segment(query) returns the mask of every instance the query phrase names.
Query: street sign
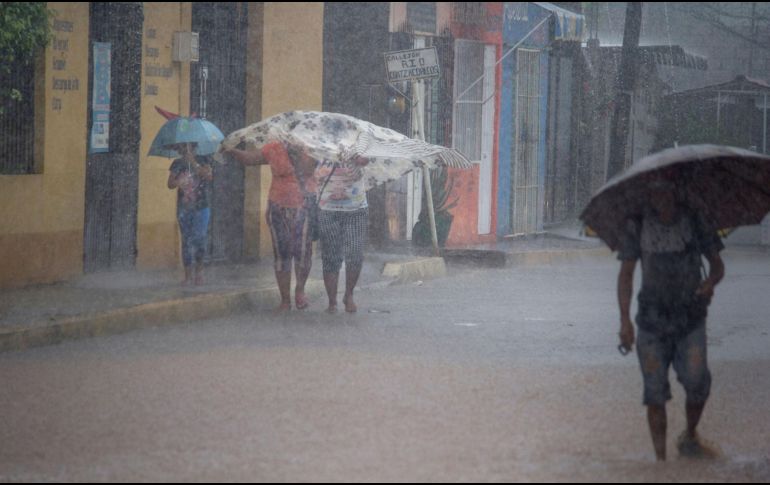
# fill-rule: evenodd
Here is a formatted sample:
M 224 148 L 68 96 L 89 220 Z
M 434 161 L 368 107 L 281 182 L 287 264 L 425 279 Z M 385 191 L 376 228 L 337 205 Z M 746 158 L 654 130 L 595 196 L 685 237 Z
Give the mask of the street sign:
M 440 71 L 436 47 L 384 53 L 389 83 L 401 81 L 410 81 L 429 78 L 440 77 Z

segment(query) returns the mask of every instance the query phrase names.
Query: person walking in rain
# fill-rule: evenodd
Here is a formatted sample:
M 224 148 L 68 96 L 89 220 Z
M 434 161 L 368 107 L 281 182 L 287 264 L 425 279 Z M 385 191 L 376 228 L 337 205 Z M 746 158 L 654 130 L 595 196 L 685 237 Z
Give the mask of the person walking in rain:
M 337 300 L 339 273 L 344 260 L 346 271 L 346 283 L 343 301 L 346 313 L 357 313 L 357 307 L 354 301 L 354 293 L 363 265 L 368 223 L 368 205 L 365 186 L 361 169 L 369 163 L 368 159 L 357 155 L 347 163 L 322 162 L 316 172 L 317 180 L 320 187 L 318 220 L 322 257 L 324 283 L 328 298 L 328 313 L 335 313 L 337 309 Z
M 667 426 L 666 403 L 671 397 L 668 373 L 672 364 L 686 392 L 686 407 L 687 427 L 676 442 L 681 456 L 689 457 L 714 457 L 717 453 L 702 442 L 696 431 L 710 393 L 711 377 L 707 362 L 706 331 L 707 310 L 717 285 L 724 277 L 724 265 L 719 253 L 724 247 L 715 229 L 708 224 L 702 216 L 680 203 L 672 174 L 652 174 L 649 208 L 640 219 L 628 219 L 620 239 L 618 259 L 622 262 L 618 282 L 618 294 L 621 318 L 620 340 L 622 352 L 630 352 L 635 342 L 644 382 L 644 404 L 647 408 L 648 422 L 656 456 L 659 461 L 665 460 Z M 635 266 L 639 259 L 642 267 L 642 285 L 638 297 L 637 336 L 631 320 L 630 313 Z M 709 274 L 705 279 L 701 275 L 703 255 L 709 263 Z
M 185 278 L 182 285 L 203 285 L 203 260 L 205 255 L 208 238 L 208 229 L 210 218 L 210 189 L 213 173 L 210 158 L 196 155 L 197 143 L 180 143 L 172 147 L 181 156 L 171 164 L 167 185 L 169 189 L 177 189 L 177 216 L 182 239 L 182 255 L 185 272 Z
M 277 141 L 268 144 L 258 151 L 247 151 L 236 149 L 229 149 L 224 152 L 247 166 L 269 164 L 272 175 L 272 180 L 268 198 L 267 223 L 271 232 L 275 261 L 275 273 L 281 297 L 281 302 L 277 311 L 287 311 L 291 309 L 291 286 L 293 261 L 296 275 L 295 304 L 297 309 L 306 309 L 309 305 L 305 292 L 305 287 L 312 265 L 312 249 L 311 216 L 316 206 L 315 192 L 316 187 L 313 175 L 317 162 L 304 153 L 300 148 Z

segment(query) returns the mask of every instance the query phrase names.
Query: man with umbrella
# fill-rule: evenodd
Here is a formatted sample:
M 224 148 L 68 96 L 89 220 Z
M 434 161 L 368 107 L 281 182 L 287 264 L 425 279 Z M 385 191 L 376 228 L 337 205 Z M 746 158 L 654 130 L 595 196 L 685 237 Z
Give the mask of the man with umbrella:
M 622 264 L 618 282 L 618 296 L 621 316 L 620 349 L 625 356 L 631 350 L 635 340 L 644 381 L 644 403 L 648 409 L 648 419 L 657 458 L 664 461 L 666 454 L 666 402 L 671 397 L 667 370 L 673 365 L 686 392 L 687 430 L 679 437 L 678 448 L 683 456 L 708 457 L 716 454 L 699 440 L 696 430 L 710 392 L 711 377 L 707 362 L 705 322 L 708 308 L 716 286 L 724 276 L 724 265 L 718 253 L 724 248 L 716 230 L 760 223 L 770 210 L 770 157 L 738 148 L 710 145 L 698 145 L 673 148 L 649 156 L 635 163 L 624 173 L 611 180 L 593 197 L 580 218 L 613 250 L 617 250 Z M 638 336 L 634 331 L 630 316 L 634 272 L 637 260 L 641 260 L 643 274 L 637 316 Z M 709 274 L 701 276 L 704 255 L 710 264 Z
M 706 334 L 705 329 L 707 310 L 716 286 L 724 276 L 724 266 L 719 254 L 723 246 L 715 230 L 699 215 L 682 206 L 677 197 L 677 187 L 672 173 L 665 172 L 650 176 L 649 208 L 637 219 L 628 219 L 620 241 L 618 259 L 622 261 L 618 284 L 618 294 L 621 316 L 620 342 L 627 352 L 634 344 L 635 334 L 630 314 L 634 272 L 637 260 L 641 260 L 643 272 L 637 319 L 639 329 L 636 344 L 644 381 L 644 402 L 648 410 L 648 421 L 657 459 L 663 461 L 666 457 L 666 402 L 672 398 L 667 374 L 672 364 L 687 394 L 686 408 L 687 428 L 679 438 L 678 447 L 682 456 L 707 456 L 713 453 L 699 440 L 696 430 L 710 392 L 711 376 L 707 363 Z M 709 277 L 701 281 L 702 256 L 706 257 L 710 266 Z

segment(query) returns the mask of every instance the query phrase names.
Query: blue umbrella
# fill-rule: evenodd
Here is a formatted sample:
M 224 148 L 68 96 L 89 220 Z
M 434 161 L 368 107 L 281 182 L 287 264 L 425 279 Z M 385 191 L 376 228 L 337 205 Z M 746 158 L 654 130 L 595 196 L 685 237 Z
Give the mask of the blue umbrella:
M 197 143 L 197 155 L 210 155 L 216 153 L 220 143 L 224 138 L 222 132 L 213 124 L 207 120 L 196 118 L 179 117 L 167 121 L 156 136 L 147 155 L 171 158 L 176 158 L 179 154 L 170 147 L 183 143 Z

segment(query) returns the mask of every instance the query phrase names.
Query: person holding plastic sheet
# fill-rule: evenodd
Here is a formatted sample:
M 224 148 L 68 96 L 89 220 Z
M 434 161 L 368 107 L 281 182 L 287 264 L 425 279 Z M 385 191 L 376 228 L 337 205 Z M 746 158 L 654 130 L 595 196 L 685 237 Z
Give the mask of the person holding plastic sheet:
M 277 141 L 267 144 L 258 150 L 229 149 L 223 152 L 247 166 L 269 164 L 272 175 L 272 180 L 268 198 L 267 223 L 271 233 L 275 260 L 275 273 L 281 297 L 281 302 L 277 311 L 287 311 L 291 309 L 291 295 L 292 263 L 296 274 L 295 303 L 297 309 L 306 309 L 309 305 L 304 289 L 312 266 L 312 214 L 316 207 L 315 191 L 316 187 L 313 174 L 317 163 L 297 147 Z

